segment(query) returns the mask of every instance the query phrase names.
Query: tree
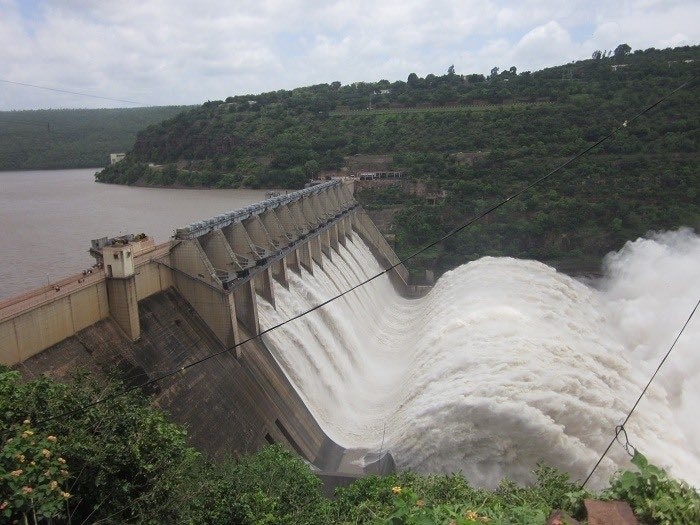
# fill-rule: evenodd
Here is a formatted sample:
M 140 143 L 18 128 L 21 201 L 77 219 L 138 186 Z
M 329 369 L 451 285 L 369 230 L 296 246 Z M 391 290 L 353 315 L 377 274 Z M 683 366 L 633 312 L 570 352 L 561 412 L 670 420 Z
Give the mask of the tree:
M 450 77 L 451 76 L 455 75 L 455 69 L 454 65 L 450 65 L 447 71 L 447 73 Z
M 599 60 L 602 59 L 603 55 L 603 53 L 599 50 L 595 50 L 592 54 L 592 58 L 595 60 Z
M 509 69 L 509 74 L 510 72 L 511 76 L 516 76 L 517 74 L 517 70 L 516 66 L 511 66 Z
M 320 166 L 318 161 L 312 159 L 305 162 L 304 167 L 305 173 L 308 178 L 312 178 L 317 176 L 320 170 Z
M 493 67 L 491 70 L 490 75 L 490 79 L 493 80 L 495 79 L 498 74 L 500 68 L 498 67 Z
M 624 43 L 619 45 L 618 45 L 616 49 L 614 51 L 614 55 L 616 58 L 620 58 L 625 56 L 629 54 L 631 52 L 631 48 L 628 44 Z
M 416 86 L 418 83 L 419 78 L 418 77 L 416 73 L 410 73 L 407 79 L 407 84 L 412 87 Z
M 202 462 L 201 455 L 186 445 L 184 430 L 168 421 L 163 413 L 149 407 L 145 398 L 138 392 L 115 398 L 109 402 L 95 405 L 69 418 L 50 420 L 37 429 L 31 428 L 31 422 L 69 411 L 121 390 L 122 386 L 116 383 L 101 387 L 80 373 L 69 383 L 60 383 L 44 378 L 28 382 L 22 381 L 19 373 L 0 366 L 0 433 L 4 440 L 0 452 L 0 520 L 6 519 L 9 511 L 11 520 L 19 520 L 29 513 L 46 518 L 59 517 L 67 512 L 72 515 L 73 523 L 94 522 L 118 514 L 121 522 L 148 521 L 138 519 L 139 514 L 150 511 L 137 503 L 151 493 L 157 480 L 181 460 L 195 456 Z

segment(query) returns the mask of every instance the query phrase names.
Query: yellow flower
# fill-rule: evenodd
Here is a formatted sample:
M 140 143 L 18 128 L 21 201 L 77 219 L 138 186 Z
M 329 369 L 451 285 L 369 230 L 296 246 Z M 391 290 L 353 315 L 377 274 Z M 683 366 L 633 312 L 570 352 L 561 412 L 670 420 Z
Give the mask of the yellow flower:
M 14 477 L 19 477 L 23 472 L 22 468 L 17 470 L 15 470 L 11 472 L 10 471 L 10 475 Z
M 57 458 L 58 463 L 63 464 L 67 463 L 66 462 L 65 459 L 61 458 L 63 457 L 58 457 L 60 458 Z
M 62 492 L 61 495 L 63 498 L 67 499 L 71 497 L 71 494 L 67 492 Z
M 23 422 L 24 425 L 28 425 L 32 423 L 31 422 L 30 419 L 25 419 Z
M 58 482 L 54 480 L 52 480 L 49 485 L 50 489 L 51 490 L 55 490 L 58 486 Z
M 35 466 L 36 464 L 36 462 L 35 461 L 31 461 L 30 464 L 31 466 Z
M 29 430 L 25 430 L 27 431 L 22 432 L 21 436 L 24 438 L 26 438 L 33 435 L 34 434 L 33 431 Z
M 478 515 L 475 511 L 470 510 L 465 513 L 465 517 L 469 520 L 475 521 L 477 520 L 479 516 Z
M 69 471 L 61 469 L 63 470 L 60 470 L 60 474 L 65 477 L 66 476 L 68 476 L 68 472 Z
M 423 508 L 425 505 L 425 501 L 422 499 L 418 499 L 416 502 L 416 506 L 420 508 Z
M 46 459 L 50 458 L 51 454 L 51 453 L 48 449 L 44 449 L 42 450 L 42 454 Z
M 20 454 L 16 456 L 16 457 L 20 463 L 24 463 L 26 459 L 24 455 L 22 454 Z
M 33 488 L 28 486 L 24 486 L 23 488 L 22 486 L 22 493 L 25 494 L 29 494 L 33 492 Z
M 51 435 L 47 437 L 47 440 L 50 442 L 56 442 L 57 440 L 56 436 Z
M 399 486 L 395 486 L 391 489 L 394 494 L 399 494 L 402 492 L 402 488 Z

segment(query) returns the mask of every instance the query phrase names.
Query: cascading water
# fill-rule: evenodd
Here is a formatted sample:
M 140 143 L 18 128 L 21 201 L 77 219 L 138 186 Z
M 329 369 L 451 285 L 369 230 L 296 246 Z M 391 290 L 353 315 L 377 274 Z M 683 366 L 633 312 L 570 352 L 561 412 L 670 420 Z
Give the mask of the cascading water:
M 399 467 L 425 472 L 463 472 L 474 484 L 492 486 L 505 476 L 524 482 L 539 461 L 559 467 L 580 479 L 592 468 L 682 325 L 700 295 L 700 238 L 686 229 L 632 242 L 606 259 L 606 278 L 587 285 L 534 261 L 487 257 L 445 273 L 426 297 L 411 301 L 398 296 L 385 276 L 265 336 L 265 342 L 327 434 L 342 446 L 374 451 L 390 449 Z M 700 442 L 695 411 L 700 395 L 700 354 L 696 351 L 700 322 L 695 318 L 626 427 L 631 443 L 658 464 L 696 485 L 700 482 Z M 267 328 L 305 310 L 382 270 L 368 249 L 357 236 L 313 274 L 289 275 L 289 290 L 276 285 L 276 309 L 261 300 L 260 327 Z M 599 469 L 595 484 L 603 484 L 618 467 L 630 464 L 623 448 L 615 445 Z

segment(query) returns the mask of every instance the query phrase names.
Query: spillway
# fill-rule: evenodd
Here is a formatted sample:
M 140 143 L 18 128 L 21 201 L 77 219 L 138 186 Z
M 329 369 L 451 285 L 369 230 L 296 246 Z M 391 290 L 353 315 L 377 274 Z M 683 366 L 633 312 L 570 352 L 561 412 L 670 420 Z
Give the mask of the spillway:
M 476 485 L 493 486 L 504 476 L 524 482 L 539 461 L 554 465 L 581 479 L 592 468 L 677 333 L 700 294 L 700 238 L 686 229 L 632 242 L 607 258 L 605 278 L 584 284 L 539 262 L 488 257 L 456 268 L 442 276 L 428 296 L 411 300 L 399 297 L 386 277 L 381 277 L 322 308 L 263 336 L 265 343 L 328 436 L 344 447 L 369 451 L 391 450 L 398 467 L 424 472 L 463 472 Z M 700 397 L 700 357 L 695 349 L 700 331 L 700 321 L 695 319 L 626 427 L 631 443 L 656 463 L 696 485 L 700 484 L 700 442 L 697 438 L 697 418 L 689 418 Z M 357 237 L 312 275 L 290 273 L 288 289 L 276 284 L 276 306 L 261 300 L 259 310 L 261 330 L 277 324 L 382 271 L 366 245 Z M 630 465 L 623 448 L 615 445 L 593 481 L 601 486 L 617 468 Z

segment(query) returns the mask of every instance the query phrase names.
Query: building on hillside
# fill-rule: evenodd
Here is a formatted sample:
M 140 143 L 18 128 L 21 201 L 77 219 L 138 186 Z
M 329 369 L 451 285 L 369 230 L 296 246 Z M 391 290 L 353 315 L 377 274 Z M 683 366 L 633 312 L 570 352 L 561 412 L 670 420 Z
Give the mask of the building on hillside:
M 405 175 L 404 172 L 398 171 L 381 171 L 379 172 L 361 172 L 356 176 L 361 180 L 389 179 L 399 179 L 404 178 Z
M 124 153 L 111 153 L 110 156 L 110 165 L 117 164 L 115 163 L 119 162 L 124 159 L 126 154 Z

